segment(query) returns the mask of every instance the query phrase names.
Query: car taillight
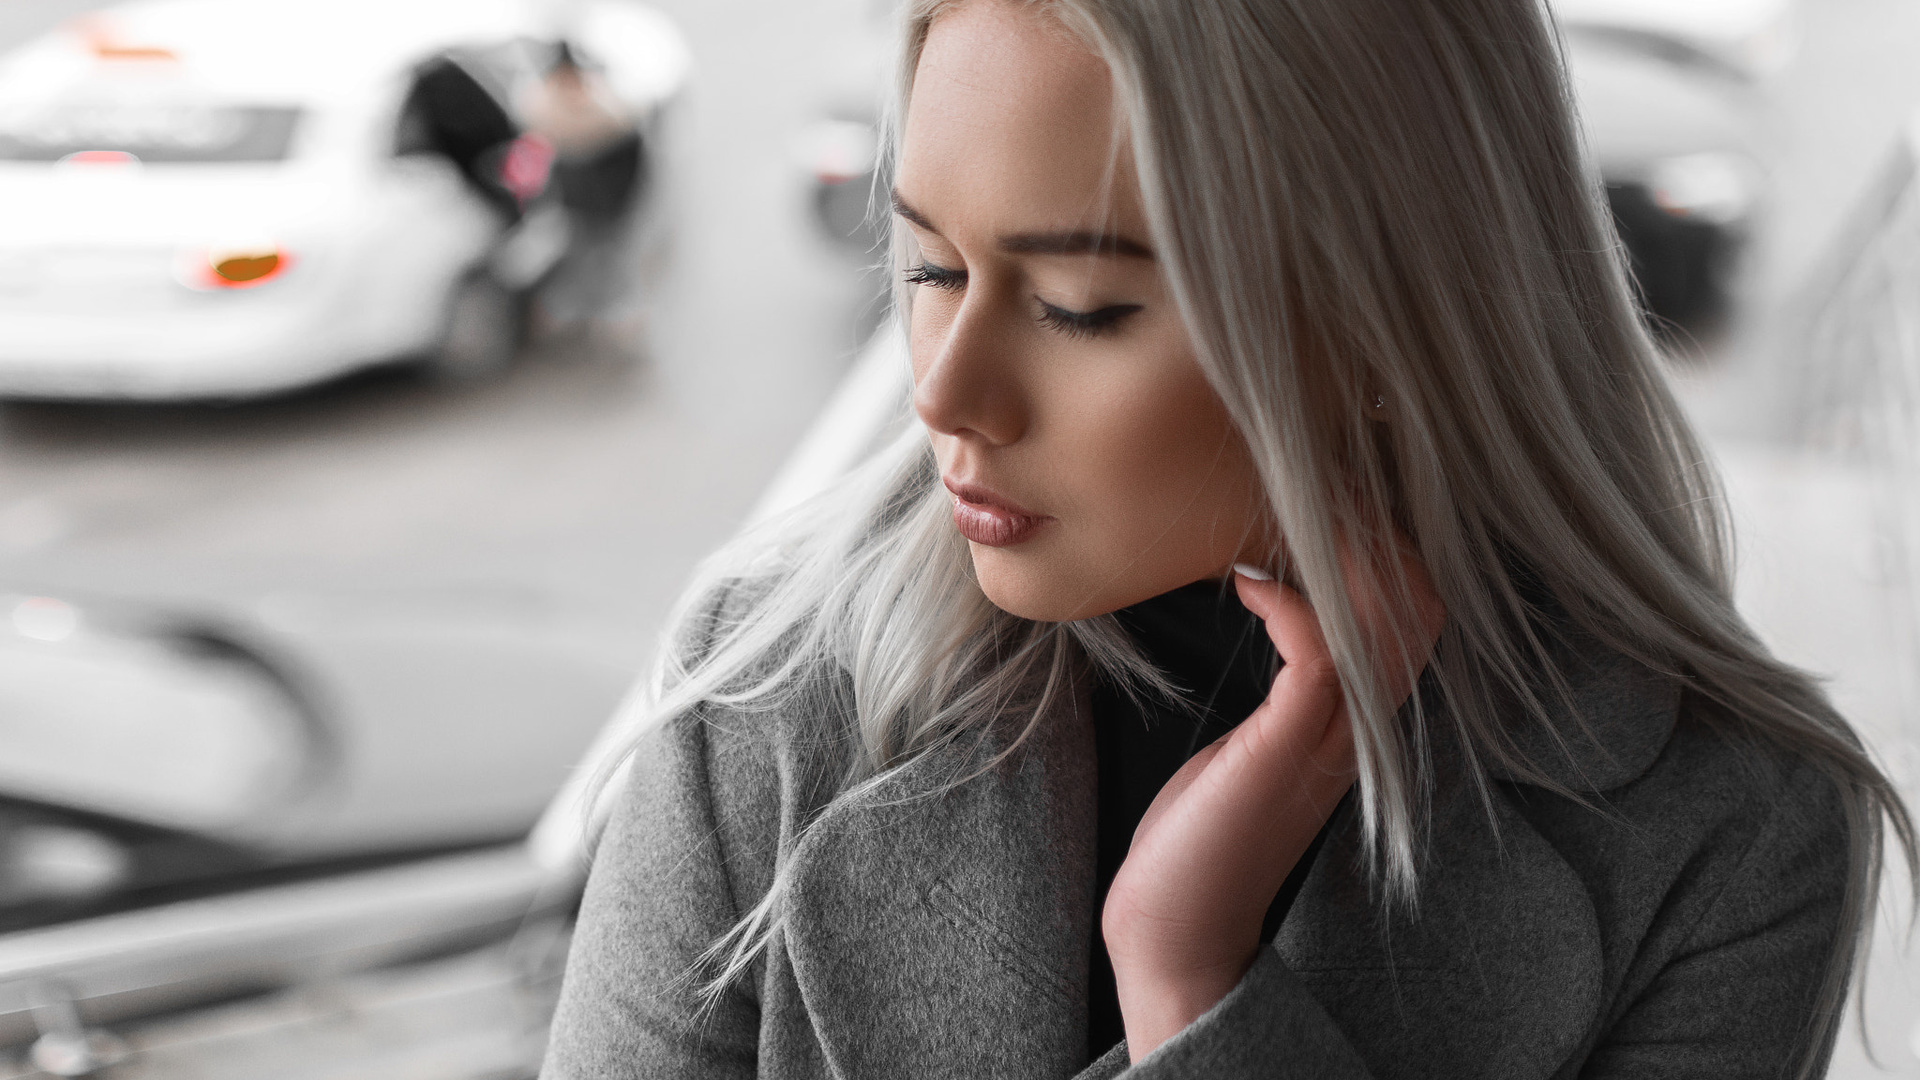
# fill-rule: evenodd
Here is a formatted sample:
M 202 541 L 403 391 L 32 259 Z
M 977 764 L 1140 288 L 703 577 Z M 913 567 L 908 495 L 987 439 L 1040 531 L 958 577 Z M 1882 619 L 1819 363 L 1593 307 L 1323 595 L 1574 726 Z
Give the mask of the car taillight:
M 1721 226 L 1733 226 L 1745 221 L 1752 212 L 1760 192 L 1758 166 L 1742 155 L 1709 152 L 1685 155 L 1658 161 L 1651 167 L 1648 183 L 1650 193 L 1656 205 L 1670 216 L 1694 219 Z
M 132 153 L 116 150 L 85 150 L 67 154 L 58 161 L 60 165 L 119 168 L 136 167 L 141 164 L 140 159 Z
M 215 248 L 190 253 L 181 260 L 179 277 L 182 282 L 192 288 L 203 290 L 225 290 L 250 288 L 265 284 L 284 274 L 293 261 L 290 254 L 277 245 Z
M 167 47 L 127 40 L 121 36 L 120 29 L 107 19 L 97 16 L 84 16 L 69 24 L 69 29 L 80 37 L 99 60 L 110 62 L 143 62 L 178 63 L 179 57 L 175 51 Z
M 284 256 L 278 250 L 251 254 L 229 255 L 211 262 L 211 269 L 217 278 L 230 285 L 241 286 L 260 283 L 280 272 L 285 262 Z

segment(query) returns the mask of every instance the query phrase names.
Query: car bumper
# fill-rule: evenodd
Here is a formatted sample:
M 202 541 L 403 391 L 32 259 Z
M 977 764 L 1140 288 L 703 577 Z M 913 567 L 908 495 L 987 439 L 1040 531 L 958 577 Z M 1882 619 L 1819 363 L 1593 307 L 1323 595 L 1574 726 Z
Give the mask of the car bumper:
M 409 339 L 386 341 L 357 340 L 307 311 L 279 306 L 248 310 L 216 310 L 208 308 L 119 316 L 0 307 L 0 396 L 17 398 L 161 400 L 252 396 L 297 388 L 422 348 L 427 342 Z

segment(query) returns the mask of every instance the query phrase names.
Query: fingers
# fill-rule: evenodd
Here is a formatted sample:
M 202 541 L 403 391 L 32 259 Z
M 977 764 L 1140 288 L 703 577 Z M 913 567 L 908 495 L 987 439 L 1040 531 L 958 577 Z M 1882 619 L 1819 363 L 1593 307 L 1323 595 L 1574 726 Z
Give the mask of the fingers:
M 1395 529 L 1389 544 L 1378 545 L 1370 558 L 1365 550 L 1346 544 L 1340 552 L 1340 565 L 1352 616 L 1377 662 L 1393 668 L 1407 667 L 1415 671 L 1425 666 L 1444 628 L 1448 612 L 1414 543 Z M 1276 597 L 1288 599 L 1313 618 L 1311 606 L 1290 588 L 1283 595 L 1263 570 L 1243 564 L 1235 564 L 1236 582 L 1243 603 L 1269 624 L 1270 632 L 1278 629 L 1270 614 L 1280 611 Z M 1290 664 L 1296 660 L 1276 636 L 1274 641 Z M 1311 646 L 1311 642 L 1296 633 L 1290 636 Z M 1390 685 L 1404 680 L 1395 676 Z
M 1264 621 L 1269 635 L 1284 663 L 1276 678 L 1270 696 L 1247 730 L 1246 738 L 1286 757 L 1303 750 L 1319 761 L 1322 770 L 1344 771 L 1343 763 L 1350 757 L 1351 736 L 1344 720 L 1343 695 L 1339 676 L 1313 609 L 1297 591 L 1277 581 L 1261 581 L 1240 574 L 1235 581 L 1243 604 Z
M 1397 707 L 1413 690 L 1419 671 L 1426 666 L 1445 623 L 1446 609 L 1414 544 L 1396 533 L 1390 555 L 1398 561 L 1397 574 L 1351 549 L 1342 552 L 1341 562 L 1353 615 L 1371 656 L 1377 690 Z M 1248 567 L 1235 566 L 1235 586 L 1243 604 L 1266 624 L 1268 633 L 1285 664 L 1275 682 L 1273 701 L 1284 698 L 1286 711 L 1328 709 L 1344 717 L 1342 685 L 1315 610 L 1299 592 Z
M 1235 585 L 1242 604 L 1265 623 L 1270 637 L 1283 660 L 1290 665 L 1298 663 L 1310 665 L 1318 658 L 1328 654 L 1316 613 L 1297 591 L 1279 581 L 1254 579 L 1236 566 Z

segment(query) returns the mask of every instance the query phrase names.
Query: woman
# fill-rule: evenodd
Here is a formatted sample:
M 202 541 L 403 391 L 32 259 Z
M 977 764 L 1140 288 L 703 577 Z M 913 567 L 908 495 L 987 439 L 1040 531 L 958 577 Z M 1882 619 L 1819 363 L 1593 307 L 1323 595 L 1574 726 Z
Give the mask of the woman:
M 920 427 L 802 515 L 716 559 L 641 710 L 647 723 L 589 883 L 545 1076 L 593 1076 L 1809 1076 L 1823 1068 L 1876 886 L 1884 821 L 1913 849 L 1901 802 L 1811 681 L 1768 656 L 1733 609 L 1712 478 L 1661 378 L 1579 153 L 1552 37 L 1534 0 L 913 0 L 908 16 L 894 209 Z

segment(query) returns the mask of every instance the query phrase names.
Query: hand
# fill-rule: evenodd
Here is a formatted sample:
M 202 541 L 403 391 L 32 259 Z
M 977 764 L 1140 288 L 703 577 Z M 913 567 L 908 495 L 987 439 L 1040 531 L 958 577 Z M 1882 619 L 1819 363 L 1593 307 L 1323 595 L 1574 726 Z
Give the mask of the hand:
M 1263 917 L 1287 877 L 1357 775 L 1352 735 L 1338 675 L 1313 610 L 1298 592 L 1279 582 L 1257 580 L 1242 573 L 1235 576 L 1240 599 L 1263 621 L 1284 663 L 1265 702 L 1232 732 L 1199 752 L 1167 782 L 1143 818 L 1105 902 L 1101 926 L 1112 959 L 1131 1056 L 1137 1061 L 1218 1002 L 1239 981 L 1257 954 Z M 1413 671 L 1393 662 L 1377 673 L 1390 701 L 1405 702 L 1438 637 L 1446 612 L 1416 554 L 1403 541 L 1399 555 L 1412 592 L 1413 611 L 1391 611 L 1371 578 L 1348 561 L 1348 590 L 1360 628 L 1382 657 L 1411 656 Z

